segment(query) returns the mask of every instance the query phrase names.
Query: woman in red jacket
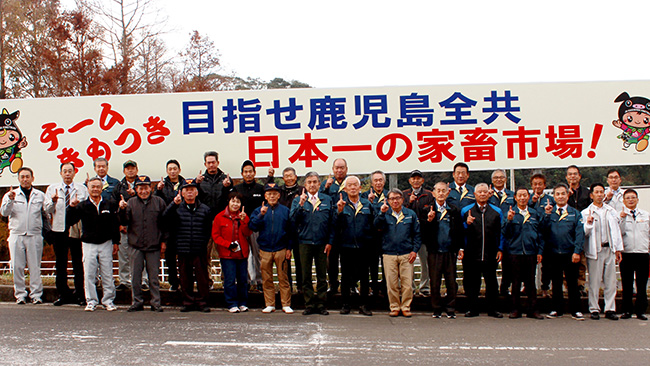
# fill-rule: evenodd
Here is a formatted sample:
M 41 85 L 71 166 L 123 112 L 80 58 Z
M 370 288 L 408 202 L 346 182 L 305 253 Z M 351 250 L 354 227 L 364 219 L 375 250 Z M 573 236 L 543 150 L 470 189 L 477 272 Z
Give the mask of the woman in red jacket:
M 235 313 L 248 311 L 247 303 L 248 291 L 248 282 L 247 259 L 249 255 L 249 245 L 247 239 L 252 233 L 248 226 L 249 219 L 241 206 L 242 195 L 233 191 L 228 197 L 228 207 L 214 218 L 212 229 L 212 237 L 216 245 L 220 259 L 223 277 L 225 300 L 230 313 Z

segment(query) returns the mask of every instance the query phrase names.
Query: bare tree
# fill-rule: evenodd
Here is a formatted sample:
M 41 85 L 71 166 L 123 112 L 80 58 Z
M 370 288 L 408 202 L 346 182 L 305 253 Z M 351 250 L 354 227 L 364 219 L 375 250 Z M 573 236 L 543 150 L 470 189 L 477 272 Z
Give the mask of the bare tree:
M 98 15 L 100 25 L 103 29 L 102 41 L 110 50 L 114 65 L 112 69 L 117 77 L 119 94 L 131 93 L 138 90 L 140 81 L 133 69 L 140 47 L 146 42 L 162 33 L 166 19 L 162 17 L 155 0 L 90 0 L 86 1 L 78 0 L 80 4 L 86 6 Z
M 185 75 L 189 84 L 189 90 L 194 91 L 203 91 L 218 90 L 223 81 L 223 77 L 216 74 L 219 69 L 220 64 L 218 51 L 211 40 L 206 36 L 201 35 L 195 29 L 190 36 L 190 41 L 186 49 L 179 54 L 183 57 Z
M 171 59 L 167 57 L 167 50 L 163 41 L 156 37 L 152 37 L 142 43 L 138 50 L 136 65 L 135 70 L 136 74 L 141 86 L 142 92 L 149 93 L 162 93 L 170 90 L 167 80 L 172 63 Z

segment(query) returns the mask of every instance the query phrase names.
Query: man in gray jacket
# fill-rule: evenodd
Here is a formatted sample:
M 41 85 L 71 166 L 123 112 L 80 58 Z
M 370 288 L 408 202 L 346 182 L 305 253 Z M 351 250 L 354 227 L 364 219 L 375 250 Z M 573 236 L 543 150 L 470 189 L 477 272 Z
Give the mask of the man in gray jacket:
M 622 234 L 623 246 L 622 259 L 620 263 L 620 268 L 623 291 L 623 313 L 620 319 L 630 319 L 634 310 L 638 320 L 647 320 L 645 313 L 648 303 L 646 288 L 649 274 L 650 230 L 650 214 L 646 211 L 638 208 L 638 195 L 636 191 L 629 189 L 623 193 L 623 201 L 625 206 L 619 215 L 620 229 Z M 637 290 L 636 303 L 633 307 L 633 288 L 635 277 Z
M 8 242 L 13 270 L 14 292 L 17 304 L 26 304 L 27 298 L 24 269 L 28 265 L 30 276 L 30 294 L 31 302 L 35 304 L 42 304 L 43 287 L 40 270 L 43 247 L 42 227 L 43 223 L 42 211 L 50 213 L 53 208 L 52 200 L 41 191 L 35 189 L 32 185 L 34 178 L 32 169 L 23 166 L 17 173 L 20 184 L 19 188 L 10 190 L 3 196 L 0 212 L 3 216 L 9 216 L 9 233 Z
M 135 185 L 137 197 L 128 200 L 128 202 L 123 199 L 119 202 L 121 224 L 128 227 L 127 233 L 129 249 L 130 265 L 133 270 L 132 289 L 132 304 L 128 311 L 142 311 L 144 307 L 144 301 L 142 295 L 141 278 L 145 263 L 149 281 L 149 285 L 151 293 L 151 311 L 162 312 L 159 285 L 159 270 L 161 251 L 164 252 L 165 246 L 163 239 L 161 220 L 162 214 L 167 206 L 162 198 L 151 194 L 151 179 L 147 176 L 138 176 L 135 181 Z

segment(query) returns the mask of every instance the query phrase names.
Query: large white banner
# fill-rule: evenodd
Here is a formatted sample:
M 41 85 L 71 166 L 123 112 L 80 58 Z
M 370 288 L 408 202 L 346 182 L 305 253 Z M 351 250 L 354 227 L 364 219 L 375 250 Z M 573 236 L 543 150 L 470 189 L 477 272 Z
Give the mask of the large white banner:
M 155 180 L 164 175 L 165 161 L 173 158 L 180 161 L 184 177 L 196 176 L 203 167 L 203 153 L 211 149 L 220 153 L 220 168 L 234 177 L 239 177 L 241 163 L 248 158 L 255 162 L 259 176 L 264 176 L 268 167 L 281 168 L 293 166 L 300 175 L 312 170 L 325 174 L 330 173 L 333 160 L 340 157 L 347 159 L 350 173 L 368 173 L 379 168 L 386 172 L 407 172 L 414 169 L 426 171 L 449 171 L 456 162 L 464 161 L 474 170 L 501 168 L 563 167 L 572 164 L 581 166 L 649 164 L 648 147 L 650 111 L 650 81 L 617 82 L 462 85 L 327 89 L 294 89 L 251 91 L 105 96 L 15 100 L 0 100 L 0 186 L 16 185 L 15 173 L 21 165 L 34 168 L 37 185 L 59 182 L 59 163 L 73 160 L 82 175 L 93 175 L 92 160 L 99 157 L 110 159 L 110 175 L 122 177 L 122 163 L 129 159 L 137 161 L 141 172 Z

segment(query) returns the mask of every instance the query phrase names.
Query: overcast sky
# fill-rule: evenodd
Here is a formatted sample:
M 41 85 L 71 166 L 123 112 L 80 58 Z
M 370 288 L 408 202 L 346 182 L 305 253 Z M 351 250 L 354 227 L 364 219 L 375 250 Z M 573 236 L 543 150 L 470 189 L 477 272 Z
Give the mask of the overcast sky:
M 191 31 L 196 30 L 212 39 L 222 55 L 221 60 L 225 67 L 243 77 L 296 79 L 316 87 L 346 87 L 524 82 L 627 80 L 650 79 L 650 44 L 649 33 L 650 2 L 644 1 L 437 1 L 270 1 L 156 0 L 168 20 L 169 32 L 164 37 L 169 49 L 176 52 L 184 47 Z

